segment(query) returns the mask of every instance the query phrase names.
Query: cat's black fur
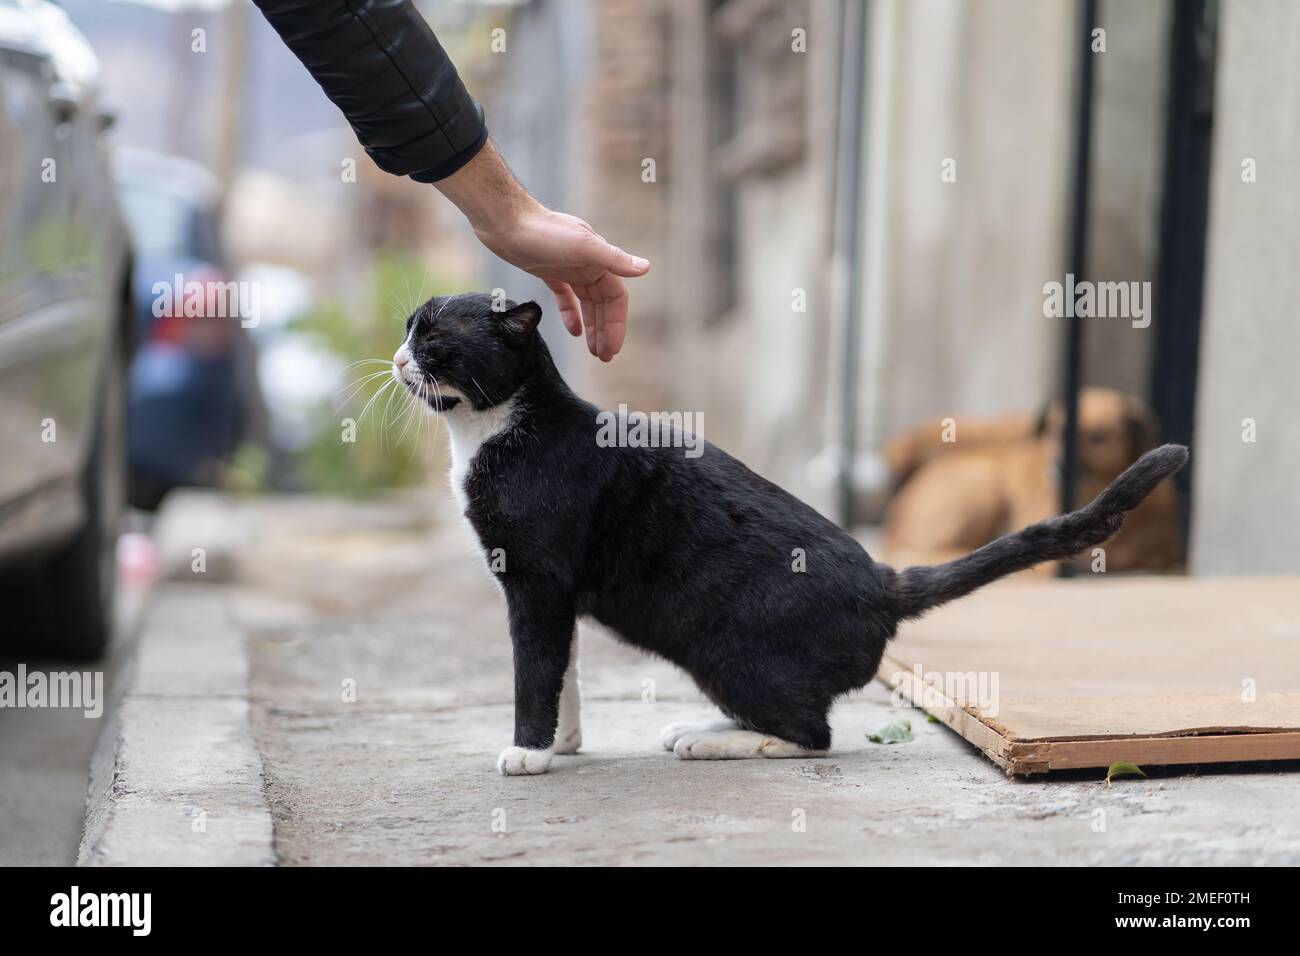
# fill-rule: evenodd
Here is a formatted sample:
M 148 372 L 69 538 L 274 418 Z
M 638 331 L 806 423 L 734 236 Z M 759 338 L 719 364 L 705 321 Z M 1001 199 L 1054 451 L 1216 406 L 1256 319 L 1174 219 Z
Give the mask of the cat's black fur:
M 515 406 L 506 429 L 480 447 L 466 474 L 467 515 L 486 553 L 503 548 L 506 568 L 498 576 L 507 599 L 515 669 L 515 745 L 535 751 L 551 747 L 576 618 L 587 614 L 624 640 L 682 666 L 716 705 L 742 726 L 818 751 L 830 746 L 828 712 L 834 699 L 869 682 L 898 623 L 1016 571 L 1074 555 L 1110 538 L 1132 508 L 1187 460 L 1187 448 L 1168 444 L 1143 456 L 1087 507 L 1003 537 L 949 564 L 896 571 L 873 561 L 859 543 L 823 516 L 709 443 L 698 458 L 687 458 L 681 448 L 599 447 L 597 409 L 567 388 L 536 328 L 542 310 L 532 302 L 494 312 L 486 294 L 431 299 L 408 320 L 409 344 L 420 370 L 461 397 L 428 400 L 435 410 L 451 410 L 462 400 L 479 412 L 509 401 Z M 801 552 L 807 569 L 795 571 Z

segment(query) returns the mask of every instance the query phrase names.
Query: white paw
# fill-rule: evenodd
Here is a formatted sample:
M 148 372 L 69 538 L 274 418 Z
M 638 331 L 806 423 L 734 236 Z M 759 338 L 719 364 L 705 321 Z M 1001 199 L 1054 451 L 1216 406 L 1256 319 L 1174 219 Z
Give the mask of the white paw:
M 582 744 L 582 733 L 580 725 L 569 729 L 562 728 L 558 731 L 553 749 L 555 754 L 564 755 L 574 754 L 579 750 Z
M 663 749 L 674 752 L 677 742 L 684 736 L 690 734 L 697 734 L 706 732 L 736 729 L 736 724 L 728 719 L 707 722 L 693 721 L 682 721 L 671 723 L 660 730 L 660 741 Z
M 511 746 L 502 751 L 498 758 L 497 769 L 503 775 L 533 775 L 545 773 L 549 767 L 554 751 L 550 749 L 538 751 L 515 746 Z
M 669 724 L 660 730 L 660 741 L 664 750 L 673 751 L 678 739 L 691 731 L 699 725 L 692 722 L 680 721 Z

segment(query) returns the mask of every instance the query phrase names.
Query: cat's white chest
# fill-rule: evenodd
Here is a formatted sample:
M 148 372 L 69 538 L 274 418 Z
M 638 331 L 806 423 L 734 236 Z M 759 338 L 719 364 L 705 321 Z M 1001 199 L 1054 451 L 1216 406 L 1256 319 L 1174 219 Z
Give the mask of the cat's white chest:
M 466 482 L 470 466 L 481 442 L 471 444 L 467 441 L 457 442 L 454 430 L 451 434 L 451 447 L 452 463 L 449 475 L 449 481 L 459 512 L 463 515 L 468 512 L 468 497 Z
M 503 593 L 500 580 L 492 568 L 488 555 L 481 550 L 484 546 L 468 517 L 469 499 L 467 481 L 477 455 L 482 445 L 508 428 L 514 410 L 512 401 L 484 411 L 473 410 L 465 404 L 446 414 L 449 430 L 452 464 L 449 476 L 451 487 L 461 514 L 472 538 L 479 547 L 484 566 L 496 587 Z
M 466 482 L 475 459 L 483 444 L 505 431 L 514 412 L 514 401 L 507 401 L 501 405 L 481 411 L 469 408 L 465 402 L 445 415 L 449 431 L 452 462 L 450 474 L 450 484 L 461 514 L 465 514 L 470 506 Z

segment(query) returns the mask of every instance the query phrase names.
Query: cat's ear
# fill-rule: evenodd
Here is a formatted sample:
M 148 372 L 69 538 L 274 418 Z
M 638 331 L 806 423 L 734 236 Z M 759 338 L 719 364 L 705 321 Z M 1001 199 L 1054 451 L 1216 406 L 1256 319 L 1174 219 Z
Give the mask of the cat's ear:
M 541 307 L 533 300 L 513 307 L 498 315 L 498 321 L 508 343 L 513 347 L 521 347 L 529 341 L 535 332 L 542 316 Z

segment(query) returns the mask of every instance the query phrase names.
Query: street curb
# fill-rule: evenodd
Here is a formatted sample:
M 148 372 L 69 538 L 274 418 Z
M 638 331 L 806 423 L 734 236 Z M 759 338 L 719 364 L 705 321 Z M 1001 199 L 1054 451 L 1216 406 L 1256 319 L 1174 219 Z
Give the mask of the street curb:
M 276 864 L 271 815 L 265 796 L 262 761 L 250 731 L 248 684 L 248 658 L 239 629 L 231 618 L 223 589 L 193 584 L 163 584 L 155 592 L 143 623 L 126 689 L 111 707 L 94 754 L 78 864 L 85 866 L 259 866 Z

